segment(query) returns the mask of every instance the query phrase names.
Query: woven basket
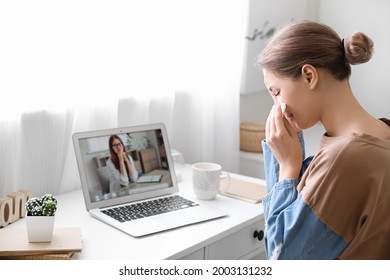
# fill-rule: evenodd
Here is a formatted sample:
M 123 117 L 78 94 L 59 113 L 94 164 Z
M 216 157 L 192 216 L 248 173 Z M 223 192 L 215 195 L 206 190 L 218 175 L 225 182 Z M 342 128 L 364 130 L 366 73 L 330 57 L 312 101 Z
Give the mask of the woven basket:
M 262 151 L 261 141 L 265 138 L 265 125 L 262 123 L 253 121 L 250 121 L 246 122 L 242 122 L 240 125 L 240 150 L 244 151 L 261 153 Z

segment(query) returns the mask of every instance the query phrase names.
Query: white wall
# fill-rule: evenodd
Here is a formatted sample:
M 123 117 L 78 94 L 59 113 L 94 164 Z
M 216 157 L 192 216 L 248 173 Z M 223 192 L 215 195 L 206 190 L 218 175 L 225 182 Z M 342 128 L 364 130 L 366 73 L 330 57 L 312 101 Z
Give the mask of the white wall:
M 360 31 L 364 32 L 374 40 L 374 54 L 371 60 L 367 63 L 360 65 L 353 66 L 352 71 L 351 84 L 355 95 L 366 110 L 376 117 L 390 117 L 390 111 L 389 107 L 390 101 L 390 81 L 388 71 L 390 63 L 390 34 L 388 26 L 390 26 L 390 1 L 386 0 L 373 0 L 369 1 L 363 0 L 320 0 L 319 19 L 322 22 L 329 25 L 337 31 L 341 37 L 345 37 L 356 31 Z

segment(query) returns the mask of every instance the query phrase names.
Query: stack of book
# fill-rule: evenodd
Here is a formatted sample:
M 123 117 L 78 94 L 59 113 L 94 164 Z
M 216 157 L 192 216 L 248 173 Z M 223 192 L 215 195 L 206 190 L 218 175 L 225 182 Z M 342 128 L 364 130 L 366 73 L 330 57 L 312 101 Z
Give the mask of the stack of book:
M 266 186 L 260 183 L 256 183 L 237 178 L 229 176 L 221 180 L 221 188 L 220 190 L 221 194 L 238 199 L 252 203 L 256 203 L 261 202 L 263 197 L 267 194 Z M 223 187 L 228 184 L 228 187 Z M 230 182 L 226 182 L 227 179 Z

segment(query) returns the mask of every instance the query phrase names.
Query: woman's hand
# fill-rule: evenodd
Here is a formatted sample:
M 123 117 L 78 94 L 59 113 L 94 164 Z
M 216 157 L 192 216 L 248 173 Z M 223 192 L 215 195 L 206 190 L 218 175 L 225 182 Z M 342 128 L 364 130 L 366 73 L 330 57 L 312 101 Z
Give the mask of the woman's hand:
M 125 152 L 123 152 L 122 155 L 124 160 L 123 161 L 126 166 L 130 176 L 134 175 L 133 174 L 133 170 L 131 165 L 130 162 L 129 158 Z
M 128 164 L 130 163 L 129 160 L 129 159 L 126 153 L 124 152 L 122 153 L 124 160 L 124 161 L 127 165 Z
M 130 162 L 128 157 L 126 153 L 127 152 L 122 152 L 118 154 L 118 158 L 120 163 L 126 164 L 128 167 L 130 164 Z
M 118 153 L 118 158 L 120 163 L 123 163 L 124 162 L 124 158 L 123 153 Z
M 290 124 L 283 114 L 280 102 L 276 102 L 269 115 L 266 124 L 266 141 L 279 163 L 280 167 L 279 180 L 288 179 L 288 178 L 299 179 L 299 176 L 302 163 L 302 149 L 297 134 L 297 129 Z

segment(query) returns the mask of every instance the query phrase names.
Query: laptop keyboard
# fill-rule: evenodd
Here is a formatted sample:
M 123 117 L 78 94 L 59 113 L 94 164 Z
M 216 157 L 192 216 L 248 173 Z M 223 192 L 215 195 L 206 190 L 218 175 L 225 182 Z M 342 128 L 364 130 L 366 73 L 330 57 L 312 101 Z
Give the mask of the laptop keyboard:
M 120 222 L 124 222 L 143 218 L 160 214 L 174 211 L 191 207 L 199 206 L 199 204 L 195 203 L 180 196 L 176 195 L 177 196 L 171 196 L 149 201 L 132 204 L 104 210 L 101 212 L 115 219 Z

